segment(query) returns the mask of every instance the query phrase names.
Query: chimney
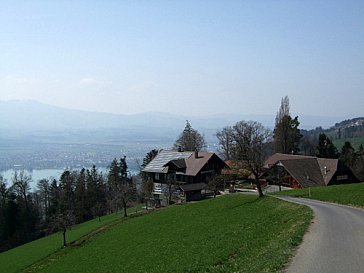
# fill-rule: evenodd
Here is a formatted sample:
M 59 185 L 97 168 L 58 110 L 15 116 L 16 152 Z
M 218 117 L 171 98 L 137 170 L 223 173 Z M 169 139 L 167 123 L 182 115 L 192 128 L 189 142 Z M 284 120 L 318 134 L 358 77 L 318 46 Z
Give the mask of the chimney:
M 199 156 L 197 148 L 195 151 L 195 158 L 197 159 Z

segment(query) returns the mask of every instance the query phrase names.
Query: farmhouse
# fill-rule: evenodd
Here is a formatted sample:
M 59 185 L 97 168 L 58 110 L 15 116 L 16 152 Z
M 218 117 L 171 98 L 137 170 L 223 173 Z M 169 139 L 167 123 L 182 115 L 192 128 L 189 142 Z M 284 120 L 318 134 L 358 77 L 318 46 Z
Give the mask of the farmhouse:
M 203 197 L 201 191 L 206 190 L 208 179 L 217 174 L 221 174 L 221 170 L 227 167 L 223 160 L 218 157 L 215 153 L 207 152 L 199 152 L 167 150 L 161 150 L 153 160 L 142 170 L 148 178 L 152 180 L 154 184 L 154 197 L 157 204 L 161 202 L 167 193 L 173 195 L 179 194 L 184 196 L 185 201 L 199 200 Z
M 264 177 L 269 184 L 277 184 L 288 187 L 295 188 L 301 188 L 319 186 L 324 186 L 337 184 L 354 183 L 359 181 L 348 167 L 346 166 L 337 159 L 322 158 L 307 156 L 284 154 L 276 153 L 266 160 L 265 167 L 268 169 L 264 175 Z

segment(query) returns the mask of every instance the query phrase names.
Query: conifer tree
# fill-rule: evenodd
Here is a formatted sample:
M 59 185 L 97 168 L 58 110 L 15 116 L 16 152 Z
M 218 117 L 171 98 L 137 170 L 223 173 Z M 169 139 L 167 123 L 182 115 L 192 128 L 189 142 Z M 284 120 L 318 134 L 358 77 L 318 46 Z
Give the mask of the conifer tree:
M 300 121 L 299 123 L 297 115 L 293 120 L 290 114 L 289 98 L 286 95 L 281 101 L 281 105 L 276 117 L 275 127 L 274 132 L 274 146 L 275 152 L 287 154 L 291 153 L 295 154 L 299 152 L 299 144 L 302 137 L 299 127 Z
M 331 158 L 335 159 L 338 158 L 338 153 L 337 149 L 330 139 L 325 133 L 320 133 L 319 138 L 319 142 L 317 148 L 317 157 L 324 158 Z
M 191 125 L 187 119 L 186 124 L 186 125 L 183 131 L 179 136 L 174 145 L 175 150 L 176 149 L 181 149 L 185 151 L 200 151 L 206 147 L 206 143 L 203 135 L 200 134 L 197 130 L 193 129 Z

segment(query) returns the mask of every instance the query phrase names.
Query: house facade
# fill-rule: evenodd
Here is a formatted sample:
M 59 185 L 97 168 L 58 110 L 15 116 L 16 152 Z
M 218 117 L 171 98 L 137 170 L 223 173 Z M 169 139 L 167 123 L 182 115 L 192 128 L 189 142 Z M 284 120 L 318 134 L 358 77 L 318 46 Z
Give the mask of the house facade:
M 142 171 L 154 184 L 154 190 L 153 192 L 156 202 L 161 202 L 166 195 L 183 196 L 185 201 L 199 200 L 203 198 L 202 190 L 206 190 L 208 180 L 215 175 L 221 174 L 222 169 L 227 167 L 223 160 L 218 157 L 215 153 L 207 152 L 199 152 L 167 150 L 161 150 L 157 155 Z
M 359 182 L 351 170 L 337 159 L 321 158 L 309 156 L 303 156 L 277 153 L 268 158 L 265 163 L 267 170 L 264 175 L 264 179 L 266 179 L 269 184 L 274 184 L 292 188 L 302 188 L 318 186 L 325 186 L 339 184 L 355 183 Z

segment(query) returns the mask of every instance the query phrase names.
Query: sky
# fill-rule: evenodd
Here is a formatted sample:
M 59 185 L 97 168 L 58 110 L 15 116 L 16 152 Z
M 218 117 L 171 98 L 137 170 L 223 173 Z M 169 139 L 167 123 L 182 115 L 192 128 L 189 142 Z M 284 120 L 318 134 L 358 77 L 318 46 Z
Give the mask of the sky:
M 214 114 L 275 114 L 279 109 L 281 98 L 288 95 L 292 114 L 346 117 L 364 116 L 364 1 L 356 0 L 301 1 L 227 0 L 162 1 L 154 0 L 112 1 L 70 1 L 16 1 L 1 1 L 0 10 L 0 100 L 36 100 L 48 104 L 70 108 L 94 111 L 127 114 L 155 111 L 198 116 L 206 116 Z

